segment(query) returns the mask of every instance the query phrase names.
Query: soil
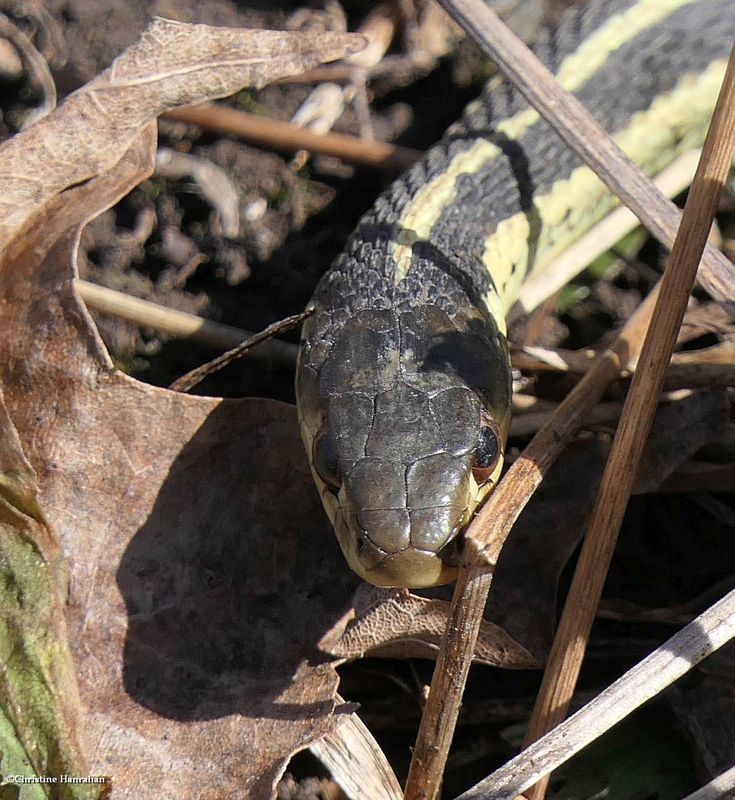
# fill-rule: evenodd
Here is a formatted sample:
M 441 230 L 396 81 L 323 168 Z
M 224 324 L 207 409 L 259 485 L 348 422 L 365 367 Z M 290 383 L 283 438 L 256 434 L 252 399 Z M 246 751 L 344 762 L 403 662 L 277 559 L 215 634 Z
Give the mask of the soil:
M 223 236 L 217 216 L 190 178 L 175 180 L 154 175 L 115 207 L 94 221 L 85 232 L 79 276 L 116 290 L 253 331 L 305 308 L 317 280 L 339 252 L 355 223 L 391 177 L 353 168 L 326 157 L 312 159 L 300 169 L 293 169 L 291 158 L 208 134 L 184 124 L 161 120 L 159 145 L 209 161 L 225 170 L 240 196 L 241 233 L 236 239 Z M 53 74 L 62 97 L 103 70 L 121 50 L 131 43 L 154 15 L 223 26 L 285 28 L 300 3 L 235 3 L 228 0 L 162 0 L 119 3 L 90 0 L 54 0 L 47 5 L 60 29 L 67 55 L 58 54 Z M 389 78 L 371 87 L 371 121 L 377 138 L 423 149 L 436 140 L 478 88 L 465 66 L 463 86 L 454 81 L 455 66 L 450 59 L 429 76 L 407 87 Z M 117 365 L 136 377 L 162 386 L 216 354 L 208 348 L 185 342 L 111 318 L 94 316 Z M 266 395 L 293 402 L 292 373 L 244 358 L 205 382 L 196 391 L 204 394 L 230 396 Z M 312 90 L 312 86 L 282 83 L 256 93 L 244 91 L 234 99 L 238 107 L 275 118 L 289 119 Z M 355 28 L 367 4 L 348 4 L 346 20 L 319 12 L 316 7 L 300 14 L 300 25 Z M 33 101 L 34 88 L 19 82 L 6 88 L 8 133 Z M 348 111 L 334 128 L 340 132 L 360 133 L 354 112 Z M 297 332 L 285 337 L 297 342 Z
M 304 309 L 318 279 L 340 251 L 359 218 L 392 177 L 318 156 L 295 170 L 291 158 L 163 119 L 160 123 L 160 145 L 210 161 L 225 170 L 239 193 L 241 232 L 235 239 L 223 235 L 220 221 L 192 180 L 154 176 L 90 225 L 83 237 L 80 277 L 146 299 L 252 331 Z M 336 3 L 210 0 L 48 0 L 45 5 L 58 29 L 58 41 L 24 13 L 25 3 L 0 0 L 0 9 L 38 37 L 62 97 L 102 71 L 137 36 L 153 15 L 223 26 L 285 28 L 298 10 L 301 25 L 356 28 L 371 3 L 356 0 L 344 4 L 346 19 L 341 17 Z M 485 80 L 488 69 L 473 46 L 464 40 L 430 72 L 407 81 L 401 72 L 370 84 L 370 114 L 376 138 L 424 150 L 439 137 Z M 623 534 L 624 558 L 610 581 L 617 589 L 631 583 L 646 582 L 645 602 L 654 606 L 675 602 L 692 577 L 679 567 L 692 564 L 691 536 L 698 521 L 688 500 L 643 497 L 635 500 Z M 649 242 L 644 250 L 645 268 L 623 262 L 614 281 L 586 281 L 581 297 L 562 314 L 546 314 L 514 326 L 511 338 L 546 346 L 579 347 L 595 344 L 629 314 L 652 284 L 662 264 L 660 250 Z M 361 662 L 345 669 L 342 695 L 359 701 L 400 776 L 404 775 L 421 703 L 420 687 L 430 681 L 432 666 L 423 662 Z M 467 726 L 460 731 L 446 789 L 448 797 L 485 775 L 490 763 L 510 755 L 518 737 L 507 726 L 527 716 L 539 676 L 494 671 L 492 694 L 497 707 L 486 712 L 486 732 Z M 117 365 L 137 378 L 162 386 L 218 354 L 210 349 L 95 313 L 96 322 Z M 653 631 L 620 622 L 602 622 L 583 682 L 585 689 L 603 685 L 646 652 L 651 638 L 660 641 L 667 629 L 654 626 Z M 224 396 L 268 396 L 293 403 L 293 371 L 243 358 L 200 384 L 197 393 Z M 243 91 L 232 102 L 238 107 L 275 118 L 290 119 L 313 87 L 283 82 L 256 93 Z M 38 90 L 23 77 L 0 78 L 0 136 L 12 134 L 38 98 Z M 724 573 L 711 567 L 722 556 L 702 552 L 695 582 L 686 589 L 693 596 Z M 487 671 L 472 678 L 466 700 L 471 709 L 487 701 Z M 281 786 L 281 797 L 322 796 L 323 782 L 313 780 L 299 790 L 291 779 Z M 317 764 L 300 755 L 291 766 L 297 777 L 320 774 Z M 337 131 L 360 134 L 358 116 L 350 110 L 335 125 Z M 527 3 L 519 22 L 532 32 L 540 11 Z M 560 382 L 541 382 L 538 390 L 556 398 L 568 387 Z M 658 534 L 667 530 L 665 541 L 647 541 L 641 531 Z M 603 643 L 615 637 L 627 646 L 605 650 Z M 659 548 L 666 548 L 668 564 L 655 557 Z M 726 548 L 724 523 L 716 540 Z M 297 331 L 283 337 L 296 343 Z

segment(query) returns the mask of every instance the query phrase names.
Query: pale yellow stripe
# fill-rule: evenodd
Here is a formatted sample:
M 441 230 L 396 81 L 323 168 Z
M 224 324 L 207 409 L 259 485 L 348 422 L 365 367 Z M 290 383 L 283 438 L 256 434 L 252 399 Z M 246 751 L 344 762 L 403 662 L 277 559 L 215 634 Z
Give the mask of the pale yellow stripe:
M 564 59 L 557 73 L 557 80 L 567 91 L 574 91 L 583 85 L 604 63 L 610 54 L 644 31 L 653 27 L 680 8 L 690 4 L 696 0 L 643 0 L 624 12 L 612 17 L 599 29 L 586 39 L 574 53 Z
M 505 311 L 516 301 L 522 282 L 529 272 L 541 271 L 544 265 L 565 249 L 618 202 L 589 167 L 578 167 L 567 179 L 556 182 L 548 194 L 534 198 L 534 206 L 542 224 L 533 257 L 533 263 L 529 264 L 529 238 L 532 230 L 526 213 L 519 213 L 503 221 L 486 241 L 482 258 L 484 264 L 493 277 L 497 291 L 490 292 L 485 301 L 494 314 L 500 304 Z M 634 115 L 627 126 L 613 137 L 619 146 L 649 174 L 655 174 L 681 153 L 701 145 L 724 74 L 725 60 L 712 63 L 702 74 L 684 76 L 671 92 L 657 98 L 649 110 Z
M 420 188 L 398 222 L 400 232 L 393 248 L 393 256 L 396 263 L 394 283 L 399 284 L 405 277 L 410 267 L 413 242 L 427 240 L 433 227 L 441 215 L 456 199 L 457 183 L 461 176 L 476 172 L 500 153 L 499 148 L 490 142 L 480 140 L 467 150 L 454 157 L 443 172 Z M 657 24 L 679 8 L 696 0 L 641 0 L 628 10 L 609 19 L 560 65 L 556 78 L 567 91 L 575 91 L 588 80 L 614 51 L 647 29 Z M 539 114 L 531 107 L 498 124 L 497 130 L 514 139 L 518 139 L 539 120 Z

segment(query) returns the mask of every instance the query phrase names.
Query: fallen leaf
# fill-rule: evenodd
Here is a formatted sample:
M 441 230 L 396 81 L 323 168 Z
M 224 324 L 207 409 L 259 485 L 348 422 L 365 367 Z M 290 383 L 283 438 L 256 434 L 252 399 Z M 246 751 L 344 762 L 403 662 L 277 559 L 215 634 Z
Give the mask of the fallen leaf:
M 289 757 L 332 729 L 337 675 L 315 646 L 329 618 L 340 618 L 349 602 L 351 581 L 325 522 L 301 452 L 294 410 L 273 400 L 229 401 L 192 397 L 140 384 L 113 369 L 73 289 L 72 255 L 78 240 L 76 225 L 52 245 L 47 224 L 2 264 L 0 275 L 4 362 L 0 367 L 9 409 L 27 454 L 39 476 L 42 503 L 57 530 L 71 573 L 68 619 L 81 696 L 91 772 L 112 775 L 116 796 L 187 797 L 269 796 Z M 117 171 L 68 191 L 64 210 L 81 216 L 111 201 L 139 172 L 141 151 L 150 151 L 146 139 L 117 164 Z
M 0 672 L 0 775 L 3 783 L 12 781 L 11 776 L 42 777 L 67 774 L 85 776 L 89 773 L 80 734 L 82 716 L 64 613 L 64 595 L 68 578 L 59 545 L 45 518 L 38 501 L 38 488 L 34 472 L 22 453 L 18 435 L 9 417 L 0 392 L 0 662 L 4 666 Z M 98 798 L 103 786 L 63 784 L 55 787 L 54 798 Z M 48 797 L 42 784 L 25 784 L 21 796 L 30 800 Z
M 436 655 L 445 630 L 450 603 L 445 600 L 422 597 L 404 590 L 378 588 L 362 583 L 355 594 L 354 606 L 336 626 L 319 642 L 322 649 L 335 655 L 352 659 L 368 654 L 374 656 L 408 658 L 417 657 L 430 658 Z M 485 620 L 482 624 L 475 651 L 475 658 L 478 662 L 500 667 L 524 669 L 540 668 L 540 663 L 525 649 L 496 624 Z
M 0 198 L 0 249 L 6 246 L 12 236 L 61 191 L 105 172 L 127 151 L 142 129 L 164 111 L 175 106 L 226 96 L 247 85 L 258 88 L 270 82 L 360 50 L 365 42 L 360 35 L 323 32 L 318 34 L 257 30 L 251 31 L 187 24 L 159 18 L 152 22 L 137 42 L 122 53 L 105 72 L 65 99 L 61 113 L 50 114 L 3 144 L 0 154 L 3 160 L 3 192 Z
M 322 60 L 313 37 L 268 34 L 249 59 L 254 34 L 157 22 L 93 87 L 81 90 L 54 114 L 0 148 L 0 162 L 9 178 L 2 201 L 10 212 L 1 223 L 5 246 L 0 263 L 0 378 L 20 442 L 38 477 L 40 503 L 56 531 L 68 568 L 67 621 L 81 704 L 68 661 L 60 697 L 43 702 L 38 714 L 81 713 L 85 722 L 30 726 L 31 747 L 58 748 L 40 765 L 55 773 L 82 770 L 84 747 L 90 773 L 111 775 L 116 797 L 269 797 L 290 756 L 334 729 L 337 677 L 333 667 L 315 645 L 330 623 L 343 615 L 356 580 L 348 574 L 325 521 L 303 457 L 293 409 L 271 400 L 229 401 L 191 397 L 140 384 L 115 370 L 74 288 L 74 258 L 82 225 L 120 198 L 152 170 L 156 128 L 146 121 L 172 103 L 230 92 L 250 76 L 252 84 Z M 50 538 L 36 565 L 49 585 L 32 587 L 33 598 L 46 615 L 38 624 L 15 617 L 23 641 L 41 631 L 63 653 L 68 646 L 59 596 L 67 587 L 59 577 L 59 547 Z M 2 694 L 14 702 L 0 724 L 19 730 L 33 704 L 31 691 Z M 345 51 L 348 36 L 326 41 L 326 58 Z M 20 566 L 8 561 L 8 586 L 25 578 Z M 275 70 L 253 73 L 259 62 L 275 51 Z M 3 747 L 4 768 L 17 766 L 15 753 Z M 53 796 L 92 796 L 89 789 L 73 789 Z M 35 640 L 28 656 L 39 661 L 45 653 Z M 77 747 L 71 734 L 84 733 L 84 744 Z M 199 60 L 186 69 L 193 51 Z M 18 535 L 7 546 L 24 543 Z

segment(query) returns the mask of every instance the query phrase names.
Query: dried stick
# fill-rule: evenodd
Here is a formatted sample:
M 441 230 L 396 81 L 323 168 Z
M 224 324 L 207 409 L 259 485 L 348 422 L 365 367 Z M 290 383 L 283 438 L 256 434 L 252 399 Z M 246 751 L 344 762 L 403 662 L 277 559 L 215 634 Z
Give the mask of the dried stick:
M 729 593 L 622 676 L 576 713 L 488 777 L 460 796 L 457 800 L 510 800 L 567 760 L 691 669 L 702 660 L 735 637 L 735 590 Z
M 671 248 L 681 220 L 681 212 L 657 191 L 648 177 L 621 150 L 575 96 L 559 87 L 553 75 L 481 0 L 439 0 L 440 4 L 475 40 L 494 61 L 524 96 L 551 125 L 568 146 L 574 150 L 618 198 L 634 212 L 651 234 L 667 247 Z M 715 299 L 732 301 L 732 287 L 735 283 L 735 267 L 723 254 L 708 245 L 700 270 L 700 283 Z
M 357 137 L 336 133 L 317 134 L 307 129 L 300 128 L 290 123 L 258 116 L 213 103 L 205 103 L 200 105 L 174 109 L 163 115 L 167 118 L 196 125 L 208 130 L 227 135 L 240 137 L 248 141 L 273 149 L 289 152 L 301 150 L 333 156 L 350 163 L 354 163 L 391 172 L 401 172 L 421 158 L 422 152 L 392 144 L 363 140 Z
M 405 793 L 407 800 L 432 800 L 437 796 L 482 618 L 492 580 L 492 570 L 510 530 L 553 463 L 602 396 L 609 383 L 616 379 L 629 360 L 635 360 L 640 349 L 657 293 L 655 288 L 634 313 L 611 346 L 602 353 L 518 458 L 470 525 L 465 537 L 465 564 L 460 568 L 445 635 L 439 654 L 414 750 Z
M 76 280 L 75 285 L 82 299 L 91 307 L 102 313 L 108 314 L 182 338 L 190 338 L 223 350 L 235 347 L 255 334 L 247 331 L 212 321 L 186 312 L 175 310 L 82 280 Z M 277 340 L 269 340 L 260 344 L 247 355 L 268 360 L 280 365 L 294 368 L 298 346 Z
M 677 236 L 661 282 L 660 295 L 622 413 L 552 649 L 527 734 L 528 741 L 534 741 L 565 718 L 577 681 L 587 642 L 614 550 L 619 530 L 654 416 L 666 371 L 694 284 L 699 263 L 735 151 L 735 54 L 733 50 Z M 548 781 L 547 777 L 528 794 L 534 800 L 543 799 Z
M 735 765 L 696 791 L 684 798 L 684 800 L 719 800 L 725 797 L 735 789 Z
M 646 298 L 611 348 L 606 350 L 516 462 L 470 526 L 466 538 L 466 564 L 458 577 L 446 632 L 434 672 L 431 689 L 418 734 L 405 791 L 406 800 L 434 800 L 438 792 L 492 576 L 491 571 L 511 527 L 556 457 L 610 382 L 629 361 L 635 359 L 657 292 L 653 292 Z M 478 22 L 485 31 L 479 44 L 489 51 L 524 93 L 555 126 L 564 130 L 566 140 L 593 162 L 593 168 L 611 177 L 609 185 L 631 205 L 642 220 L 671 241 L 680 214 L 661 201 L 658 191 L 651 192 L 650 182 L 621 152 L 575 99 L 558 88 L 552 76 L 482 3 L 471 0 L 441 0 L 441 4 L 478 39 Z M 732 266 L 719 253 L 709 263 L 708 288 L 721 298 Z M 647 213 L 646 204 L 663 215 L 654 219 Z M 591 135 L 595 143 L 590 156 L 586 143 Z M 570 115 L 570 106 L 573 114 L 568 125 L 559 115 Z M 624 191 L 621 182 L 627 183 L 632 189 Z M 633 195 L 645 198 L 642 205 Z M 612 176 L 607 164 L 614 164 Z M 500 45 L 501 53 L 495 52 L 495 45 Z M 489 566 L 478 566 L 484 559 Z
M 314 312 L 312 307 L 307 310 L 275 322 L 267 327 L 216 358 L 184 374 L 170 384 L 169 389 L 181 392 L 188 392 L 208 376 L 223 368 L 235 360 L 245 355 L 254 347 L 271 339 L 277 334 L 288 330 L 301 323 Z

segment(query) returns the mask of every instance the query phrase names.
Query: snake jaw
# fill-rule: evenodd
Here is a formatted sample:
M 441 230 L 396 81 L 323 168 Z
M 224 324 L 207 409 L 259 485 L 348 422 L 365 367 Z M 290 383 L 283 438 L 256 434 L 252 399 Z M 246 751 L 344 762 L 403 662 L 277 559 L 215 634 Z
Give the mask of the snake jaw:
M 456 542 L 499 480 L 503 454 L 495 464 L 490 438 L 484 452 L 477 439 L 476 399 L 497 428 L 497 441 L 504 444 L 509 428 L 511 380 L 504 316 L 514 303 L 524 279 L 539 272 L 613 206 L 615 200 L 591 170 L 580 165 L 562 141 L 513 90 L 494 81 L 444 140 L 381 197 L 361 221 L 342 254 L 320 282 L 312 301 L 316 313 L 305 322 L 295 388 L 307 453 L 313 458 L 314 441 L 326 427 L 337 465 L 331 491 L 314 474 L 325 506 L 351 569 L 372 583 L 384 586 L 424 587 L 452 580 L 447 542 Z M 546 43 L 562 86 L 595 105 L 595 113 L 625 152 L 651 175 L 660 170 L 676 155 L 702 142 L 732 44 L 734 0 L 592 0 Z M 424 538 L 406 532 L 406 515 L 450 503 L 427 499 L 399 498 L 401 483 L 364 469 L 370 497 L 366 502 L 338 484 L 361 458 L 409 466 L 441 450 L 454 458 L 476 453 L 473 476 L 452 504 L 454 513 Z M 399 511 L 383 533 L 361 512 Z M 425 480 L 447 484 L 447 477 L 438 469 Z

